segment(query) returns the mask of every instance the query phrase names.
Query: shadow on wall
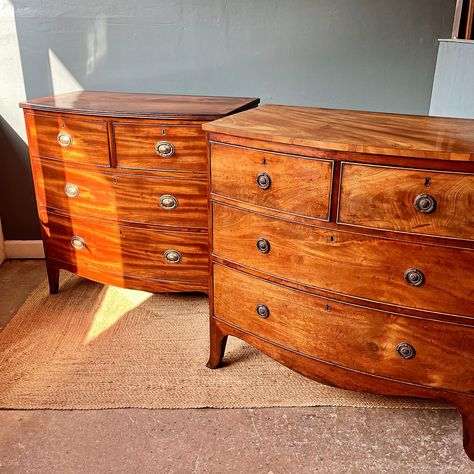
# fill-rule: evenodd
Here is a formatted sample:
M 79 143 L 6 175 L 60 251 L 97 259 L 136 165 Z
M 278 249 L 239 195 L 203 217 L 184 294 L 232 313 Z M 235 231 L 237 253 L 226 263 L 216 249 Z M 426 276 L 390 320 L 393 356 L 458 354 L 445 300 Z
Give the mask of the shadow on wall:
M 379 0 L 331 0 L 270 0 L 233 2 L 228 0 L 155 0 L 98 2 L 91 0 L 44 0 L 38 3 L 27 0 L 8 0 L 16 32 L 14 50 L 22 69 L 24 93 L 28 99 L 81 89 L 132 92 L 151 92 L 258 97 L 267 102 L 411 113 L 427 113 L 436 58 L 437 38 L 449 35 L 454 9 L 452 0 Z M 26 147 L 19 147 L 13 130 L 6 128 L 3 135 L 11 142 L 2 158 L 8 181 L 0 174 L 0 188 L 9 187 L 9 200 L 16 203 L 14 209 L 3 203 L 2 214 L 6 238 L 39 238 L 38 223 L 34 220 L 33 190 L 29 174 Z M 26 97 L 9 100 L 13 107 Z
M 0 119 L 0 214 L 6 240 L 21 240 L 28 236 L 32 239 L 40 239 L 39 223 L 36 214 L 36 206 L 27 145 L 22 138 L 10 126 L 2 116 Z

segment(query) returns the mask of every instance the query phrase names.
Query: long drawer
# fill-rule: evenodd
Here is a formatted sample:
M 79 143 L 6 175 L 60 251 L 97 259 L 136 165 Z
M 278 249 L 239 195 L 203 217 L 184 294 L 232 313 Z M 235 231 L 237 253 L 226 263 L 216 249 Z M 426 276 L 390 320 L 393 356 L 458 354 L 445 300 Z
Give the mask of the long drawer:
M 213 253 L 220 257 L 274 276 L 342 294 L 405 307 L 470 316 L 474 316 L 474 283 L 472 277 L 472 269 L 474 265 L 474 250 L 402 242 L 352 233 L 332 231 L 308 225 L 295 223 L 214 203 L 213 208 Z
M 327 300 L 271 283 L 219 265 L 213 265 L 214 313 L 215 317 L 269 341 L 310 356 L 349 368 L 398 380 L 469 393 L 474 391 L 474 327 L 466 327 L 391 314 Z
M 333 165 L 333 161 L 317 159 L 301 156 L 287 155 L 220 144 L 211 143 L 211 191 L 219 195 L 292 214 L 300 215 L 328 221 L 331 196 Z
M 87 119 L 75 119 L 58 115 L 44 115 L 29 113 L 25 116 L 28 133 L 28 142 L 31 156 L 39 156 L 68 162 L 72 162 L 110 167 L 108 134 L 106 121 Z
M 439 172 L 431 170 L 403 169 L 390 167 L 342 163 L 341 186 L 338 222 L 357 226 L 460 239 L 474 240 L 474 175 L 465 173 Z
M 205 134 L 200 125 L 185 125 L 114 123 L 114 133 L 118 167 L 123 168 L 159 170 L 203 173 L 207 172 L 207 145 Z
M 47 257 L 73 265 L 78 268 L 87 267 L 112 273 L 155 279 L 174 281 L 189 281 L 206 284 L 208 277 L 208 236 L 203 233 L 159 231 L 121 225 L 109 225 L 83 219 L 70 219 L 50 213 L 44 213 L 40 216 L 45 238 Z
M 115 220 L 141 223 L 207 229 L 208 224 L 207 197 L 207 181 L 173 179 L 162 177 L 143 176 L 120 173 L 96 172 L 58 165 L 45 161 L 34 160 L 33 169 L 39 205 L 83 215 L 93 215 Z

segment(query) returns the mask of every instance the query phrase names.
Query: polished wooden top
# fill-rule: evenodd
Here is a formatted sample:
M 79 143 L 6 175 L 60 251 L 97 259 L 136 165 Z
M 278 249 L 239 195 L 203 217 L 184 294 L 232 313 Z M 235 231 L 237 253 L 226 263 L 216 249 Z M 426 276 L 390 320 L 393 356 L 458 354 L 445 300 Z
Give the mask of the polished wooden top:
M 20 103 L 20 107 L 30 109 L 45 111 L 116 117 L 180 119 L 199 120 L 208 121 L 256 106 L 259 102 L 259 98 L 226 97 L 150 94 L 89 91 L 79 91 L 35 99 Z
M 247 138 L 339 151 L 447 160 L 474 161 L 474 120 L 371 112 L 278 105 L 266 105 L 250 110 L 203 125 L 205 131 Z

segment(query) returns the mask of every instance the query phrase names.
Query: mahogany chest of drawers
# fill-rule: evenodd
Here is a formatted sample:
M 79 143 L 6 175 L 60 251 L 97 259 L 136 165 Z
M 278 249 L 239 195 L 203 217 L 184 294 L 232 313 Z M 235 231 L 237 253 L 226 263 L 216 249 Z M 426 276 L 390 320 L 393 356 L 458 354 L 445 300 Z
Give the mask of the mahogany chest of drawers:
M 463 416 L 464 444 L 469 457 L 474 457 L 474 121 L 269 105 L 203 125 L 209 138 L 212 254 L 210 344 L 209 368 L 219 367 L 228 335 L 240 337 L 283 364 L 311 378 L 338 387 L 390 395 L 401 395 L 442 399 L 456 406 Z
M 94 92 L 75 92 L 62 95 L 37 99 L 19 105 L 24 108 L 30 154 L 51 292 L 58 292 L 59 269 L 64 269 L 103 283 L 155 292 L 166 291 L 208 291 L 208 259 L 207 148 L 205 134 L 200 126 L 205 122 L 256 106 L 259 99 Z

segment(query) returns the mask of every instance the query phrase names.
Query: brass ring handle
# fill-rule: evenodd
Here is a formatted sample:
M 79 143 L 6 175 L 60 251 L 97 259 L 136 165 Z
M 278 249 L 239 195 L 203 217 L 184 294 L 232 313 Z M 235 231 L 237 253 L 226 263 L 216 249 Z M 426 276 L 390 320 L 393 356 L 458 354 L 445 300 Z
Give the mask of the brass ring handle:
M 175 264 L 180 263 L 181 259 L 181 255 L 178 251 L 171 249 L 164 251 L 164 256 L 165 260 L 169 263 Z
M 414 268 L 410 268 L 405 271 L 404 276 L 405 279 L 407 283 L 411 285 L 416 287 L 420 286 L 425 282 L 425 278 L 424 274 L 421 270 Z
M 264 319 L 268 317 L 270 313 L 269 309 L 266 305 L 262 304 L 258 304 L 256 308 L 256 312 L 258 316 Z
M 79 190 L 78 186 L 72 183 L 66 183 L 66 184 L 64 187 L 64 191 L 67 196 L 71 198 L 75 198 L 75 197 L 79 196 Z
M 163 209 L 168 210 L 172 210 L 177 208 L 179 203 L 177 199 L 174 196 L 170 195 L 162 195 L 160 199 L 160 205 Z
M 408 360 L 414 358 L 416 354 L 415 348 L 410 344 L 405 342 L 397 345 L 396 349 L 397 355 L 403 359 Z
M 437 204 L 436 199 L 432 196 L 428 194 L 419 194 L 415 199 L 413 204 L 415 209 L 419 212 L 427 214 L 434 212 L 436 209 Z
M 256 182 L 258 187 L 263 190 L 267 190 L 271 185 L 271 180 L 270 176 L 266 173 L 259 173 L 256 179 Z
M 72 144 L 73 140 L 71 135 L 66 132 L 62 131 L 58 133 L 57 137 L 57 141 L 60 146 L 64 147 L 68 147 Z
M 70 241 L 72 246 L 76 249 L 82 249 L 85 247 L 85 243 L 84 239 L 78 236 L 73 236 Z
M 268 240 L 264 238 L 261 238 L 257 240 L 256 244 L 257 248 L 261 253 L 265 254 L 269 252 L 270 250 L 270 244 Z
M 171 143 L 166 141 L 162 141 L 155 144 L 155 149 L 156 153 L 162 157 L 170 157 L 174 155 L 175 153 L 175 146 Z

